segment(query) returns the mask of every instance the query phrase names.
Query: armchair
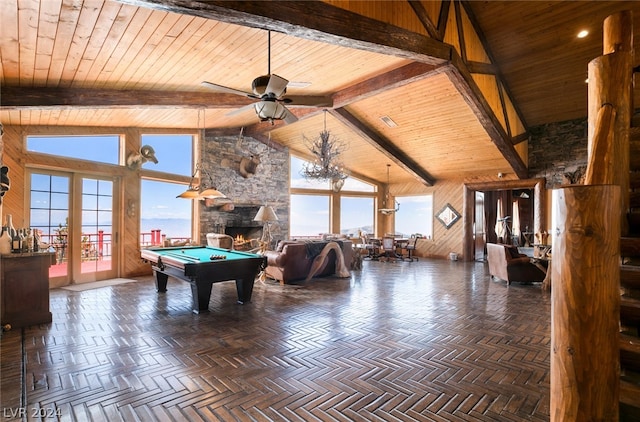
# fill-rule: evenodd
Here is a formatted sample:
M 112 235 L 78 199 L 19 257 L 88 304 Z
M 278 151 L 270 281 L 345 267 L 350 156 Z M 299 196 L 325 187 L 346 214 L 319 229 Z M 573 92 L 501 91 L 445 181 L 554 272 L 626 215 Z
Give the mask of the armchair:
M 487 243 L 487 258 L 490 276 L 501 279 L 506 281 L 508 286 L 512 281 L 525 282 L 542 282 L 546 276 L 545 272 L 531 262 L 531 259 L 527 255 L 519 253 L 516 247 L 510 245 Z
M 226 249 L 234 249 L 234 240 L 232 236 L 224 234 L 214 233 L 207 233 L 206 236 L 208 246 Z

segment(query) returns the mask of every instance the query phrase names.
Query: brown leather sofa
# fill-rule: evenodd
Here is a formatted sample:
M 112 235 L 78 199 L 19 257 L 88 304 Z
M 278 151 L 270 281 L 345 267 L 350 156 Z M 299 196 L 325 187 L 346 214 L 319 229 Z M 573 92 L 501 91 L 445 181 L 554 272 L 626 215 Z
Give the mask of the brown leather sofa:
M 310 272 L 315 257 L 319 255 L 323 248 L 329 241 L 297 241 L 289 240 L 287 241 L 280 241 L 275 251 L 265 251 L 263 255 L 267 257 L 267 266 L 265 270 L 266 276 L 279 281 L 283 284 L 293 281 L 306 279 Z M 320 277 L 336 274 L 336 252 L 332 249 L 328 254 L 324 263 L 315 274 L 314 277 Z M 345 267 L 350 268 L 353 257 L 353 249 L 351 240 L 335 240 L 341 247 L 343 254 Z
M 546 273 L 531 262 L 531 258 L 524 254 L 520 254 L 515 246 L 501 244 L 487 243 L 487 258 L 490 276 L 505 280 L 509 285 L 512 281 L 523 282 L 541 282 L 544 280 Z

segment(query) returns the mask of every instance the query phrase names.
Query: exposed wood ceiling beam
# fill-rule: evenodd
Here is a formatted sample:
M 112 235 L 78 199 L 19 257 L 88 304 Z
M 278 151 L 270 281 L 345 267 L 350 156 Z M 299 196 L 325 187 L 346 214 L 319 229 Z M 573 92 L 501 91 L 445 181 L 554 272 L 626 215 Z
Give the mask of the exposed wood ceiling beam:
M 437 27 L 437 23 L 435 24 L 432 22 L 424 6 L 421 1 L 415 0 L 408 0 L 408 2 L 414 11 L 414 12 L 431 38 L 442 40 L 441 35 Z
M 209 1 L 181 0 L 117 0 L 123 3 L 171 12 L 192 15 L 229 23 L 281 32 L 301 38 L 357 49 L 404 58 L 429 64 L 440 64 L 451 60 L 452 47 L 434 39 L 348 11 L 320 1 L 287 1 L 277 2 L 213 0 Z
M 168 107 L 179 108 L 239 108 L 257 101 L 252 99 L 238 95 L 212 92 L 169 91 L 114 90 L 75 88 L 12 87 L 8 86 L 2 88 L 2 95 L 0 99 L 0 109 L 37 108 L 63 108 L 67 107 L 80 108 L 99 108 L 103 107 L 116 108 L 142 107 L 149 108 L 164 108 Z M 333 103 L 331 97 L 321 96 L 305 96 L 305 98 L 313 102 L 331 107 Z
M 148 108 L 164 108 L 168 107 L 191 108 L 213 107 L 218 108 L 237 108 L 250 104 L 253 100 L 234 94 L 175 91 L 162 91 L 116 90 L 76 88 L 13 87 L 4 86 L 0 100 L 0 109 L 37 108 L 64 108 L 68 107 L 79 108 L 98 108 L 102 107 L 117 108 L 143 107 Z
M 515 149 L 513 144 L 506 133 L 502 128 L 500 123 L 474 81 L 472 76 L 461 62 L 457 66 L 454 65 L 448 66 L 447 74 L 475 115 L 480 123 L 485 129 L 493 142 L 511 166 L 515 173 L 518 177 L 524 179 L 528 177 L 528 170 L 524 162 Z M 454 61 L 462 62 L 460 56 L 454 55 Z
M 415 177 L 415 178 L 429 186 L 435 185 L 435 180 L 431 175 L 400 149 L 388 140 L 371 129 L 361 122 L 353 115 L 343 108 L 330 110 L 328 111 L 342 123 L 348 126 L 352 130 L 362 136 L 380 151 L 392 160 L 396 164 Z
M 360 101 L 388 90 L 396 88 L 431 77 L 444 71 L 446 67 L 442 65 L 432 65 L 415 62 L 389 72 L 382 74 L 346 88 L 339 92 L 333 95 L 333 103 L 335 108 L 343 107 L 356 101 Z

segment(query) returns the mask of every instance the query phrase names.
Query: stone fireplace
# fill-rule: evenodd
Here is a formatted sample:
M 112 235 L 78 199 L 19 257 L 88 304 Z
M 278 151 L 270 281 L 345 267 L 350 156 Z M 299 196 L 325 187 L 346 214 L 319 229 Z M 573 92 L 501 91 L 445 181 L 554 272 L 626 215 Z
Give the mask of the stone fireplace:
M 247 240 L 262 238 L 263 223 L 253 221 L 261 205 L 267 203 L 274 208 L 279 220 L 271 225 L 271 233 L 275 242 L 287 238 L 289 227 L 289 150 L 273 143 L 268 145 L 250 137 L 245 137 L 239 143 L 237 133 L 231 135 L 208 129 L 205 133 L 205 141 L 202 145 L 202 162 L 205 169 L 216 183 L 217 188 L 233 201 L 233 209 L 216 206 L 209 206 L 200 200 L 200 241 L 206 245 L 206 233 L 228 234 L 234 237 L 241 235 Z M 245 178 L 239 171 L 240 162 L 248 150 L 257 153 L 262 160 L 253 176 Z

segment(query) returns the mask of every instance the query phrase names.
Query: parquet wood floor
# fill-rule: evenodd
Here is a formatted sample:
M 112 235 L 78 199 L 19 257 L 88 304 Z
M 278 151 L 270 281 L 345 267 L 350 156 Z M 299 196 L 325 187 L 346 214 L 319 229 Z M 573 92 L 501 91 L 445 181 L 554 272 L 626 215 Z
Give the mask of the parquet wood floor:
M 353 272 L 351 279 L 319 278 L 305 284 L 280 286 L 277 282 L 256 283 L 251 304 L 237 305 L 234 282 L 214 284 L 209 313 L 194 315 L 190 309 L 190 286 L 172 278 L 166 294 L 156 294 L 152 277 L 141 278 L 136 282 L 80 292 L 57 289 L 50 292 L 54 323 L 6 332 L 2 338 L 2 406 L 4 420 L 119 421 L 549 421 L 550 297 L 536 285 L 511 284 L 490 280 L 485 264 L 422 259 L 418 262 L 364 262 L 362 271 Z M 24 419 L 15 414 L 21 406 L 26 412 Z

